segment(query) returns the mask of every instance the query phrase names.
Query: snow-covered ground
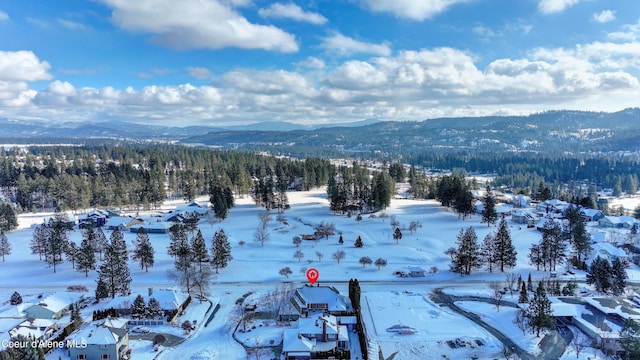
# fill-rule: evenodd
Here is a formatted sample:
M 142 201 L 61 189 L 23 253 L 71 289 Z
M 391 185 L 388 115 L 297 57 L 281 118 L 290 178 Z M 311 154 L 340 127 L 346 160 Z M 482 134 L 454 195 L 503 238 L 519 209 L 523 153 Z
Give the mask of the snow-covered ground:
M 478 351 L 464 354 L 496 358 L 501 346 L 495 338 L 464 318 L 429 301 L 428 294 L 435 285 L 446 287 L 461 283 L 477 283 L 476 290 L 486 293 L 488 280 L 505 280 L 505 274 L 480 271 L 465 277 L 448 272 L 450 258 L 443 251 L 455 245 L 456 236 L 461 228 L 474 226 L 480 242 L 488 232 L 496 231 L 496 227 L 481 224 L 478 215 L 463 221 L 455 213 L 445 211 L 437 202 L 395 199 L 384 213 L 395 216 L 404 229 L 402 238 L 397 244 L 393 237 L 389 218 L 363 216 L 361 223 L 354 217 L 330 214 L 324 190 L 288 193 L 291 209 L 284 214 L 286 222 L 276 221 L 277 214 L 272 214 L 273 219 L 269 224 L 269 240 L 262 246 L 252 239 L 259 221 L 258 215 L 265 211 L 255 206 L 249 198 L 239 199 L 225 221 L 213 224 L 203 220 L 199 225 L 209 246 L 216 231 L 223 228 L 231 241 L 233 260 L 212 279 L 211 294 L 222 306 L 208 327 L 199 326 L 183 344 L 154 353 L 161 359 L 242 359 L 246 356 L 243 348 L 230 337 L 236 323 L 229 320 L 237 299 L 249 291 L 268 292 L 282 281 L 291 281 L 298 285 L 306 283 L 304 270 L 309 267 L 319 269 L 319 284 L 334 284 L 346 295 L 346 282 L 352 278 L 360 279 L 364 302 L 369 302 L 371 322 L 376 328 L 368 329 L 370 337 L 384 348 L 402 353 L 396 359 L 412 359 L 415 351 L 430 353 L 453 336 L 482 339 L 483 345 Z M 20 228 L 8 235 L 14 251 L 0 266 L 0 312 L 7 308 L 6 302 L 15 290 L 25 296 L 35 296 L 45 291 L 63 290 L 70 285 L 86 285 L 91 296 L 95 289 L 96 271 L 90 271 L 88 277 L 74 270 L 68 262 L 58 265 L 57 272 L 29 252 L 29 242 L 32 236 L 32 226 L 51 214 L 22 214 L 20 218 Z M 167 273 L 173 266 L 173 260 L 167 253 L 168 235 L 149 234 L 155 250 L 155 265 L 146 272 L 136 263 L 130 262 L 133 292 L 145 293 L 148 287 L 162 288 L 174 286 Z M 520 225 L 510 224 L 511 235 L 518 252 L 518 266 L 512 270 L 526 278 L 530 272 L 534 280 L 549 276 L 547 272 L 535 271 L 528 263 L 529 246 L 541 238 L 540 232 Z M 336 224 L 336 235 L 315 242 L 305 240 L 298 249 L 292 242 L 293 236 L 313 233 L 313 226 L 322 221 Z M 492 315 L 488 304 L 482 313 L 497 326 L 511 323 L 513 316 L 506 308 Z M 393 271 L 407 271 L 413 265 L 428 270 L 425 278 L 398 278 Z M 385 331 L 389 327 L 404 322 L 418 331 L 412 335 L 400 335 Z M 373 264 L 363 267 L 358 261 L 364 256 L 387 259 L 388 265 L 378 270 Z M 149 347 L 145 342 L 136 342 L 131 345 L 136 358 L 143 358 Z M 336 250 L 343 250 L 347 255 L 339 264 L 331 258 Z M 419 221 L 423 226 L 412 234 L 406 228 L 411 221 Z M 287 279 L 277 273 L 285 265 L 294 271 Z M 131 248 L 135 234 L 126 232 L 124 237 Z M 77 230 L 69 235 L 79 245 L 81 232 Z M 362 237 L 364 248 L 356 248 L 353 243 L 358 236 Z M 300 261 L 292 255 L 299 249 L 305 255 Z M 165 209 L 174 208 L 178 201 L 164 205 Z M 338 233 L 342 233 L 344 244 L 338 245 Z M 637 280 L 640 276 L 633 270 L 630 277 Z M 194 318 L 209 316 L 194 313 Z M 408 341 L 416 346 L 404 346 Z M 269 332 L 264 338 L 273 337 Z

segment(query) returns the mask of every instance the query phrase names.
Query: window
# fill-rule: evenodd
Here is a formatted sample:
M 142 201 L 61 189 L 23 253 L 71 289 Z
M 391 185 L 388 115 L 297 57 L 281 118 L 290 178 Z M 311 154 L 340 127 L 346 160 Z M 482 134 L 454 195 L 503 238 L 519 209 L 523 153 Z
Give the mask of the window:
M 76 359 L 77 360 L 86 360 L 87 358 L 86 354 L 77 354 Z
M 109 360 L 110 358 L 110 354 L 101 354 L 100 359 L 103 360 Z

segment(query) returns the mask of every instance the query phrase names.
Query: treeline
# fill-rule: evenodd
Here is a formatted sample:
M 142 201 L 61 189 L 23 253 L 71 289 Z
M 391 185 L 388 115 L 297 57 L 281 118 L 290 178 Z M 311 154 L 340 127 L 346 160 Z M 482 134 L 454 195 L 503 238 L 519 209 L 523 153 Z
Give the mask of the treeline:
M 256 182 L 274 178 L 279 174 L 287 189 L 307 190 L 314 187 L 325 185 L 332 167 L 328 161 L 316 158 L 312 158 L 301 161 L 249 153 L 221 151 L 166 145 L 120 145 L 16 148 L 0 151 L 0 186 L 3 192 L 18 205 L 20 210 L 33 211 L 40 209 L 74 210 L 100 206 L 126 206 L 145 209 L 156 207 L 168 197 L 190 200 L 200 195 L 210 194 L 212 183 L 230 189 L 238 196 L 250 194 Z
M 432 169 L 442 169 L 465 168 L 468 172 L 491 173 L 497 174 L 495 185 L 504 185 L 514 188 L 526 189 L 531 193 L 535 192 L 535 187 L 541 180 L 550 183 L 568 183 L 588 180 L 600 187 L 615 188 L 618 184 L 620 189 L 627 192 L 637 191 L 640 174 L 640 157 L 629 155 L 591 155 L 567 157 L 543 155 L 535 153 L 527 154 L 512 154 L 488 153 L 466 154 L 445 154 L 421 153 L 408 158 L 407 162 L 414 165 Z
M 372 173 L 366 168 L 354 161 L 351 166 L 342 166 L 331 173 L 328 180 L 327 189 L 328 198 L 330 202 L 330 211 L 337 213 L 368 213 L 378 211 L 384 209 L 389 206 L 391 198 L 395 191 L 395 182 L 386 170 L 384 171 Z

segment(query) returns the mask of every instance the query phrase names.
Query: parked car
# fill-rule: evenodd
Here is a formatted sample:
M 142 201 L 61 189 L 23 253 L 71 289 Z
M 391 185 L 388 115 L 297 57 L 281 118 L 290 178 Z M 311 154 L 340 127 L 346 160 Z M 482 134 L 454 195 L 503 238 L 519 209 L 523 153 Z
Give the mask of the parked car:
M 145 334 L 150 332 L 150 328 L 143 326 L 136 326 L 130 330 L 131 333 L 136 334 Z

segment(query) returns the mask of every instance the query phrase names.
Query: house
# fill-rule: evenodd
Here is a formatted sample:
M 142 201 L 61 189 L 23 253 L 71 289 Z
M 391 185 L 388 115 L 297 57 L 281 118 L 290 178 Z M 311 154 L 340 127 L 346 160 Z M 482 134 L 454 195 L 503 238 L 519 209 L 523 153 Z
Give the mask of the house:
M 603 212 L 601 210 L 595 209 L 585 208 L 580 209 L 580 213 L 584 220 L 588 222 L 598 221 L 601 219 L 605 216 Z
M 101 320 L 91 323 L 74 332 L 67 337 L 67 342 L 77 344 L 77 346 L 72 346 L 68 347 L 69 355 L 71 360 L 80 360 L 105 359 L 114 360 L 129 359 L 130 355 L 128 331 L 126 327 L 112 327 L 114 324 L 112 320 L 107 321 Z
M 313 317 L 297 319 L 297 328 L 284 330 L 283 335 L 283 342 L 282 355 L 285 360 L 294 360 L 350 358 L 349 335 L 347 326 L 339 324 L 337 317 L 330 315 L 318 315 Z
M 604 242 L 605 243 L 596 243 L 592 244 L 592 251 L 589 257 L 585 261 L 588 267 L 598 257 L 608 260 L 610 263 L 617 258 L 627 261 L 628 256 L 624 250 L 620 248 L 614 246 L 613 244 Z
M 350 301 L 339 294 L 338 290 L 332 287 L 322 286 L 304 286 L 296 290 L 290 300 L 291 303 L 301 317 L 305 317 L 315 313 L 328 313 L 332 315 L 344 315 L 348 314 L 352 311 Z
M 627 216 L 605 216 L 598 220 L 599 227 L 614 228 L 619 228 L 630 229 L 638 225 L 636 225 L 638 221 L 635 218 Z
M 28 318 L 45 319 L 58 319 L 65 315 L 70 310 L 72 306 L 78 306 L 84 297 L 84 293 L 72 292 L 57 292 L 46 296 L 40 296 L 37 304 L 34 304 L 23 309 L 24 316 Z
M 165 317 L 161 319 L 129 319 L 128 322 L 130 326 L 141 325 L 164 325 L 170 316 L 183 310 L 187 303 L 188 295 L 175 289 L 163 289 L 155 290 L 150 287 L 148 293 L 142 297 L 147 305 L 151 297 L 155 298 L 159 303 Z M 114 308 L 120 317 L 129 317 L 131 313 L 131 307 L 138 294 L 133 294 L 129 296 L 120 296 L 113 299 L 106 305 L 106 308 Z
M 522 194 L 519 194 L 512 196 L 510 200 L 508 201 L 516 208 L 527 208 L 531 206 L 531 198 L 528 196 Z
M 543 231 L 546 227 L 548 222 L 556 223 L 561 229 L 566 230 L 567 226 L 563 220 L 555 218 L 542 218 L 536 225 L 536 229 L 539 231 Z
M 89 222 L 92 223 L 94 227 L 99 227 L 104 226 L 108 219 L 108 215 L 106 211 L 98 210 L 92 210 L 92 211 L 83 216 L 78 218 L 78 225 L 81 227 L 86 227 Z
M 567 205 L 567 202 L 560 200 L 556 199 L 552 199 L 536 204 L 535 209 L 540 212 L 547 213 L 553 212 L 555 213 L 559 213 L 563 212 Z
M 170 222 L 166 222 L 159 219 L 160 220 L 154 221 L 147 221 L 143 223 L 134 225 L 129 228 L 130 233 L 137 233 L 140 228 L 143 226 L 147 233 L 152 234 L 165 234 L 169 233 L 170 229 L 174 224 Z
M 105 227 L 109 230 L 113 230 L 117 229 L 122 231 L 125 230 L 129 230 L 132 226 L 142 224 L 143 220 L 140 218 L 127 217 L 115 216 L 116 217 L 111 217 L 106 221 Z
M 537 222 L 537 218 L 532 214 L 531 213 L 526 211 L 518 210 L 513 213 L 511 218 L 512 222 L 519 224 L 533 225 Z
M 426 276 L 426 272 L 423 268 L 419 267 L 409 267 L 409 276 L 412 277 L 424 277 Z
M 206 215 L 209 210 L 207 206 L 199 203 L 195 201 L 190 202 L 185 204 L 177 205 L 176 210 L 186 217 L 195 217 L 199 218 Z
M 59 325 L 55 321 L 48 319 L 41 319 L 29 318 L 16 325 L 14 328 L 9 331 L 9 334 L 12 338 L 20 335 L 38 340 L 48 340 L 59 329 Z

